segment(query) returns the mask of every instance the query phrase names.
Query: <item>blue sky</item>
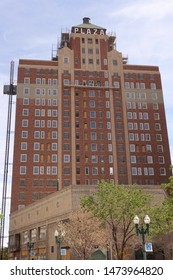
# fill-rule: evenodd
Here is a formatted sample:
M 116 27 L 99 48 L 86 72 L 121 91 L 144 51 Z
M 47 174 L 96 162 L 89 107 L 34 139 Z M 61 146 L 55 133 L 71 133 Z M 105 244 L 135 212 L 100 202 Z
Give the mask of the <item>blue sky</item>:
M 14 59 L 15 65 L 15 81 L 16 79 L 18 62 L 19 58 L 51 59 L 51 53 L 52 45 L 56 45 L 58 39 L 62 31 L 69 30 L 73 26 L 82 23 L 82 18 L 86 16 L 91 18 L 92 23 L 105 27 L 108 32 L 116 33 L 117 39 L 117 50 L 128 56 L 130 64 L 156 65 L 160 67 L 164 97 L 169 138 L 172 157 L 173 159 L 173 72 L 172 68 L 173 60 L 173 0 L 94 0 L 48 0 L 1 0 L 0 3 L 0 203 L 2 195 L 1 195 L 3 176 L 6 133 L 6 126 L 8 97 L 3 95 L 3 85 L 9 83 L 10 62 Z M 13 118 L 12 127 L 14 123 L 14 113 Z M 12 109 L 15 111 L 15 104 Z M 10 159 L 12 163 L 12 155 Z

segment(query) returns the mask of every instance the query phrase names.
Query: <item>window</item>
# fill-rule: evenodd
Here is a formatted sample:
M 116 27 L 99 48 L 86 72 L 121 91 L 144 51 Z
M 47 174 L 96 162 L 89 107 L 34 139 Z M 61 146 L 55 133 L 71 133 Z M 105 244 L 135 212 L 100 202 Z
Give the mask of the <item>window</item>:
M 27 142 L 22 142 L 21 145 L 21 150 L 27 150 Z
M 114 82 L 113 85 L 114 83 L 114 88 L 120 88 L 120 86 L 119 82 Z
M 160 168 L 160 175 L 166 175 L 166 169 L 164 168 Z
M 147 152 L 151 152 L 152 150 L 151 145 L 146 145 L 146 150 Z
M 44 175 L 44 166 L 40 166 L 40 175 Z
M 113 163 L 113 156 L 111 155 L 109 155 L 109 163 Z
M 33 174 L 35 175 L 39 174 L 39 167 L 38 166 L 34 166 L 33 169 Z
M 96 118 L 96 112 L 94 111 L 90 111 L 90 118 Z
M 69 132 L 64 132 L 64 136 L 63 139 L 65 140 L 66 138 L 66 140 L 70 138 L 70 136 Z
M 93 59 L 88 59 L 88 63 L 91 64 L 93 64 Z
M 155 130 L 161 130 L 161 125 L 159 123 L 155 123 Z
M 125 85 L 124 85 L 126 89 L 129 88 L 130 88 L 130 83 L 129 82 L 125 82 Z M 126 96 L 128 99 L 127 95 Z M 130 98 L 130 97 L 129 96 L 129 98 Z
M 135 152 L 135 145 L 134 144 L 130 144 L 130 152 Z
M 29 109 L 23 109 L 22 114 L 24 116 L 28 116 L 29 114 Z
M 27 155 L 25 154 L 21 154 L 20 158 L 20 162 L 26 162 L 27 160 Z
M 156 141 L 162 141 L 162 135 L 160 134 L 156 134 Z
M 141 93 L 141 99 L 146 99 L 146 93 Z
M 34 123 L 34 127 L 40 127 L 40 120 L 35 120 Z
M 136 156 L 132 156 L 130 157 L 131 159 L 131 163 L 136 163 Z
M 70 168 L 65 167 L 64 170 L 64 174 L 70 174 Z
M 34 133 L 34 137 L 35 139 L 39 139 L 40 137 L 40 131 L 35 131 Z
M 23 101 L 23 105 L 29 105 L 29 99 L 28 98 L 24 98 Z
M 113 59 L 113 65 L 118 65 L 118 64 L 117 60 Z
M 114 172 L 113 167 L 110 167 L 109 170 L 109 174 L 112 175 L 113 175 Z
M 46 238 L 46 226 L 41 226 L 43 227 L 39 227 L 39 240 L 45 240 Z
M 91 132 L 91 140 L 97 140 L 97 133 L 95 132 Z
M 90 102 L 89 100 L 89 107 L 95 107 L 95 101 L 91 100 Z
M 128 123 L 128 128 L 129 130 L 133 130 L 133 123 Z
M 148 119 L 148 113 L 143 113 L 143 119 Z
M 134 140 L 134 134 L 133 133 L 129 133 L 129 140 L 132 141 Z
M 52 143 L 52 150 L 57 150 L 57 143 Z
M 151 89 L 156 89 L 156 84 L 155 83 L 151 83 L 151 85 L 150 83 Z
M 39 162 L 39 154 L 34 154 L 33 162 L 34 161 L 35 162 Z
M 65 62 L 65 64 L 69 62 L 69 58 L 68 57 L 64 57 L 63 62 L 64 64 Z
M 90 121 L 90 128 L 95 129 L 96 127 L 96 122 L 92 121 L 91 123 Z
M 89 167 L 85 167 L 85 175 L 89 175 Z
M 36 84 L 41 84 L 41 78 L 36 78 Z
M 41 94 L 41 90 L 42 89 L 38 88 L 36 90 L 36 95 L 40 95 Z
M 64 157 L 64 162 L 69 163 L 70 161 L 70 155 L 65 154 Z
M 76 174 L 80 174 L 80 168 L 78 166 L 76 169 Z M 78 184 L 78 183 L 77 182 L 77 184 Z M 79 182 L 79 184 L 80 184 L 80 183 Z
M 92 167 L 92 175 L 97 175 L 98 173 L 98 168 L 96 167 Z
M 158 103 L 153 103 L 153 108 L 154 110 L 158 110 Z
M 132 175 L 137 175 L 137 168 L 133 167 L 132 168 Z
M 98 156 L 94 155 L 92 155 L 91 160 L 92 163 L 97 163 L 98 161 Z
M 106 108 L 110 108 L 110 102 L 108 101 L 106 101 Z
M 107 65 L 108 63 L 107 59 L 104 59 L 103 62 L 104 65 Z
M 91 151 L 97 151 L 97 144 L 91 144 Z
M 145 134 L 145 139 L 146 141 L 150 141 L 151 139 L 150 134 Z
M 144 175 L 148 175 L 148 170 L 145 166 L 144 171 Z
M 35 116 L 40 116 L 40 109 L 35 109 Z
M 103 123 L 101 122 L 98 123 L 98 128 L 103 128 Z
M 21 134 L 21 138 L 28 138 L 28 131 L 22 131 Z
M 159 164 L 164 164 L 165 162 L 164 156 L 159 156 L 158 158 Z
M 107 129 L 111 129 L 111 122 L 107 122 Z
M 57 132 L 56 131 L 52 131 L 52 139 L 57 139 Z
M 30 89 L 28 88 L 24 88 L 24 94 L 27 95 L 30 93 Z
M 155 120 L 159 120 L 160 118 L 159 113 L 154 113 L 154 118 Z
M 52 154 L 52 162 L 55 163 L 57 162 L 57 155 L 56 154 Z
M 22 175 L 26 174 L 26 166 L 20 166 L 20 174 Z
M 29 84 L 30 82 L 30 78 L 26 78 L 28 77 L 24 78 L 24 84 Z
M 132 112 L 127 112 L 127 117 L 128 119 L 132 119 Z
M 149 123 L 144 123 L 143 127 L 145 131 L 146 130 L 149 130 Z
M 69 80 L 68 79 L 64 79 L 63 83 L 65 84 L 63 85 L 69 85 Z
M 111 133 L 107 133 L 107 139 L 110 140 L 111 140 L 112 136 L 111 138 Z
M 34 150 L 39 150 L 40 148 L 40 143 L 34 143 Z
M 110 111 L 106 111 L 106 118 L 110 118 Z
M 162 145 L 158 145 L 157 148 L 158 153 L 162 153 L 163 151 L 163 146 Z
M 112 144 L 108 144 L 108 150 L 109 152 L 112 151 Z
M 56 175 L 57 173 L 57 167 L 53 166 L 51 169 L 52 173 L 52 175 Z
M 148 174 L 150 175 L 154 175 L 154 169 L 150 167 L 148 169 Z
M 151 156 L 147 156 L 147 162 L 151 164 L 152 162 L 153 164 L 153 157 Z
M 157 100 L 157 93 L 152 93 L 152 98 L 153 100 Z

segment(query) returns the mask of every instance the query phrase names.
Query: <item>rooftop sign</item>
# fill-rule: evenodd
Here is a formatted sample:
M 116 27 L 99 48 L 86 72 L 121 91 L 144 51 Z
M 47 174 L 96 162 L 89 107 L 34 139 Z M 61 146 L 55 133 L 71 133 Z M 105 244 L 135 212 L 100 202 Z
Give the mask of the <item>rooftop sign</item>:
M 88 17 L 84 17 L 83 19 L 83 23 L 79 25 L 72 27 L 72 28 L 71 32 L 74 33 L 86 34 L 90 34 L 105 35 L 106 33 L 106 29 L 91 23 L 90 22 L 90 18 Z
M 72 27 L 72 33 L 88 34 L 106 35 L 104 34 L 106 34 L 106 30 L 105 29 L 93 28 L 76 27 Z

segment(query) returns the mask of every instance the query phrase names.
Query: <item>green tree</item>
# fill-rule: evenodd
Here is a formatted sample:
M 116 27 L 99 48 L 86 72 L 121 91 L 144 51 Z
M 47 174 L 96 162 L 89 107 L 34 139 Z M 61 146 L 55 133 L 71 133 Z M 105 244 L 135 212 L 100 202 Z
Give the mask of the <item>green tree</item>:
M 173 177 L 172 175 L 169 179 L 169 182 L 165 184 L 162 184 L 162 188 L 166 191 L 167 195 L 167 196 L 159 206 L 158 204 L 158 207 L 152 209 L 151 214 L 151 220 L 153 220 L 153 226 L 151 230 L 151 235 L 157 237 L 161 236 L 163 234 L 167 233 L 171 233 L 173 230 Z
M 81 199 L 81 206 L 85 209 L 93 214 L 97 218 L 105 224 L 110 233 L 111 238 L 111 242 L 114 250 L 114 258 L 120 260 L 124 259 L 125 255 L 126 249 L 135 234 L 134 225 L 133 221 L 134 217 L 137 213 L 143 218 L 147 213 L 148 215 L 147 209 L 149 209 L 152 198 L 150 194 L 144 192 L 135 185 L 125 186 L 114 185 L 113 183 L 105 182 L 101 182 L 98 186 L 97 191 L 91 196 L 86 196 Z
M 4 218 L 4 215 L 2 214 L 0 214 L 0 219 Z
M 167 195 L 167 196 L 157 207 L 153 207 L 150 212 L 151 224 L 150 231 L 150 235 L 151 239 L 159 241 L 162 247 L 167 248 L 167 252 L 165 249 L 165 254 L 166 254 L 168 259 L 173 259 L 173 176 L 171 176 L 168 183 L 164 184 L 162 184 L 162 188 L 166 191 Z

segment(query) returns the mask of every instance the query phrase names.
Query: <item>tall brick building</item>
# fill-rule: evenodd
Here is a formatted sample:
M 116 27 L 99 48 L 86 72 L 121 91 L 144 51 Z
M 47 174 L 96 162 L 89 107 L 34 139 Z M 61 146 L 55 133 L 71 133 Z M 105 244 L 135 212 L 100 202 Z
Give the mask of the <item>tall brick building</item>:
M 101 180 L 111 180 L 118 184 L 131 184 L 136 183 L 140 185 L 159 185 L 167 180 L 171 174 L 170 167 L 171 163 L 160 73 L 158 66 L 129 65 L 128 62 L 116 48 L 114 35 L 107 34 L 106 29 L 91 23 L 89 18 L 85 17 L 82 24 L 72 27 L 71 33 L 61 33 L 61 40 L 56 55 L 52 56 L 52 60 L 32 60 L 20 59 L 18 70 L 17 97 L 12 189 L 11 212 L 22 208 L 36 200 L 65 187 L 71 185 L 95 185 Z

